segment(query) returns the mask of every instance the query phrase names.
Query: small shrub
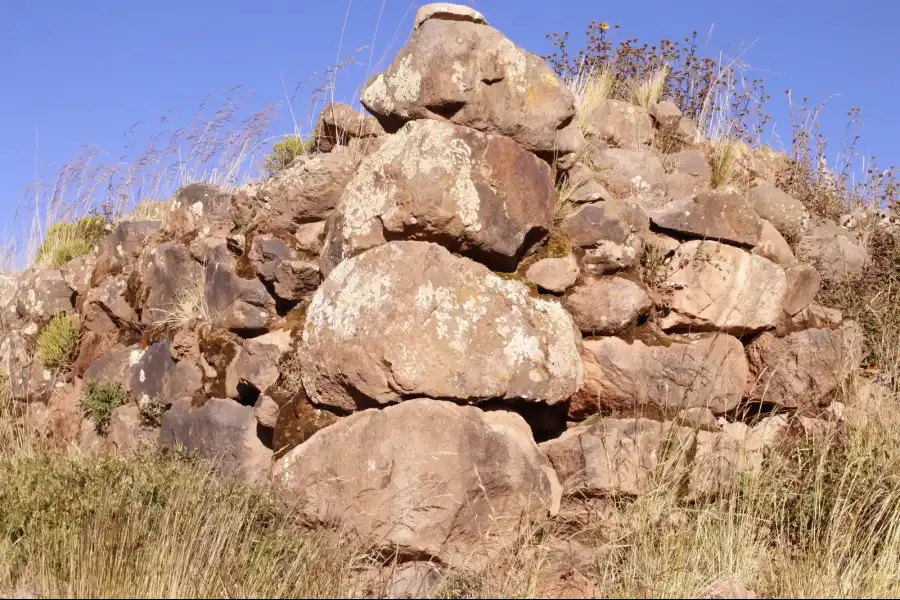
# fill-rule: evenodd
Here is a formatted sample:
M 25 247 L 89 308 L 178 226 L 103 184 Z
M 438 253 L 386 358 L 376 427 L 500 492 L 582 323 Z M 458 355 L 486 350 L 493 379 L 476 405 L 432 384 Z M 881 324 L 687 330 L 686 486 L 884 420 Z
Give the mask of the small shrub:
M 139 406 L 139 411 L 143 424 L 151 427 L 158 428 L 162 425 L 162 418 L 167 408 L 162 404 L 156 401 L 149 401 Z
M 305 140 L 300 135 L 286 135 L 283 140 L 273 144 L 273 152 L 266 157 L 265 166 L 271 176 L 285 169 L 296 157 L 311 154 L 315 151 L 315 143 L 313 139 Z
M 38 335 L 36 343 L 37 353 L 44 366 L 49 369 L 56 372 L 65 372 L 76 358 L 83 331 L 83 325 L 78 317 L 66 314 L 59 314 L 54 316 Z
M 96 426 L 99 432 L 104 433 L 108 425 L 112 412 L 117 408 L 127 403 L 128 399 L 128 392 L 122 384 L 118 382 L 114 383 L 108 382 L 89 381 L 82 401 L 82 406 L 85 414 Z
M 57 267 L 76 257 L 88 254 L 107 233 L 107 221 L 101 216 L 89 216 L 74 222 L 59 222 L 52 225 L 48 228 L 43 242 L 37 251 L 36 260 L 39 264 L 52 267 Z

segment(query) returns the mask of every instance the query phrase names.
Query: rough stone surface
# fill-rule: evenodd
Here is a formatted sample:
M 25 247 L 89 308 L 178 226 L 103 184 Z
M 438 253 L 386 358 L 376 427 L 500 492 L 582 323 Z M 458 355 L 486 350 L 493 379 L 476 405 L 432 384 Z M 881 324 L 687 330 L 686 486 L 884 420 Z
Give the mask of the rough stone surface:
M 200 407 L 194 407 L 188 399 L 179 400 L 164 414 L 159 439 L 160 447 L 171 449 L 179 446 L 215 462 L 222 472 L 250 484 L 264 483 L 270 474 L 272 451 L 257 437 L 257 424 L 252 407 L 242 405 L 232 400 L 212 398 Z
M 359 159 L 349 152 L 332 152 L 313 156 L 303 161 L 296 162 L 262 184 L 256 196 L 262 203 L 263 212 L 260 220 L 266 223 L 269 230 L 281 229 L 292 233 L 303 223 L 327 219 L 335 208 L 347 184 L 353 176 L 359 163 Z
M 661 326 L 665 329 L 690 327 L 696 330 L 718 330 L 740 335 L 774 327 L 781 317 L 787 290 L 787 281 L 782 269 L 770 261 L 734 247 L 718 243 L 695 240 L 682 244 L 672 256 L 665 284 L 672 291 L 669 303 L 670 313 L 661 319 Z
M 298 250 L 314 255 L 319 255 L 324 247 L 326 223 L 324 220 L 300 225 L 296 229 L 295 236 Z
M 630 267 L 638 261 L 643 251 L 643 240 L 649 231 L 649 219 L 641 208 L 632 201 L 611 200 L 585 205 L 562 223 L 562 229 L 574 247 L 584 249 L 581 261 L 586 271 L 596 274 L 601 274 Z
M 786 237 L 795 239 L 807 229 L 809 222 L 809 214 L 803 203 L 773 185 L 763 184 L 750 189 L 747 194 L 747 199 L 749 203 L 760 216 L 771 223 L 780 233 Z
M 757 243 L 752 250 L 753 254 L 764 257 L 786 269 L 796 263 L 796 259 L 788 243 L 773 225 L 767 221 L 763 220 L 759 238 Z
M 850 234 L 844 235 L 835 234 L 822 228 L 811 231 L 811 235 L 803 236 L 798 243 L 795 249 L 797 258 L 801 261 L 813 265 L 817 269 L 824 280 L 834 282 L 842 282 L 861 274 L 868 260 L 868 255 L 865 249 L 854 240 Z
M 665 173 L 661 160 L 649 150 L 636 150 L 609 148 L 595 153 L 591 156 L 592 167 L 597 170 L 600 183 L 615 197 L 621 199 L 633 198 L 645 209 L 652 209 L 664 203 Z
M 479 12 L 470 7 L 458 4 L 441 2 L 437 3 L 431 3 L 423 6 L 417 11 L 414 21 L 414 28 L 418 28 L 425 22 L 430 19 L 438 19 L 454 21 L 466 21 L 481 24 L 487 24 L 485 17 Z
M 588 354 L 585 366 L 588 382 L 584 388 L 591 390 L 594 400 L 602 410 L 624 414 L 641 414 L 655 418 L 669 418 L 682 409 L 706 408 L 717 414 L 722 414 L 736 407 L 740 402 L 748 376 L 748 366 L 740 340 L 726 334 L 716 334 L 686 343 L 674 343 L 668 346 L 649 346 L 637 339 L 632 343 L 613 337 L 584 341 L 583 345 Z
M 145 425 L 138 406 L 134 403 L 130 403 L 112 410 L 107 430 L 105 445 L 107 450 L 122 453 L 134 451 L 143 448 L 152 447 L 156 442 L 157 432 Z
M 325 281 L 311 300 L 303 333 L 303 384 L 313 402 L 351 410 L 362 404 L 385 404 L 417 396 L 473 401 L 494 398 L 542 400 L 551 404 L 565 400 L 580 386 L 583 376 L 576 343 L 577 333 L 570 317 L 556 301 L 532 298 L 522 283 L 503 279 L 468 259 L 456 257 L 439 245 L 420 242 L 389 242 L 342 263 Z
M 228 366 L 226 372 L 226 389 L 229 396 L 233 398 L 240 398 L 246 395 L 242 388 L 246 386 L 252 387 L 257 393 L 266 391 L 269 387 L 277 382 L 279 375 L 279 362 L 283 354 L 291 350 L 292 344 L 290 331 L 274 331 L 267 334 L 245 341 L 242 347 L 235 358 Z
M 649 216 L 655 226 L 687 236 L 726 242 L 753 247 L 759 243 L 763 225 L 762 221 L 742 195 L 735 193 L 727 193 L 713 191 L 701 193 L 695 196 L 678 198 L 656 210 L 650 211 Z
M 362 104 L 375 115 L 389 133 L 395 131 L 404 123 L 414 119 L 438 119 L 511 138 L 528 150 L 550 159 L 555 156 L 560 168 L 566 169 L 572 166 L 583 141 L 575 119 L 574 97 L 543 59 L 518 47 L 494 28 L 478 23 L 431 18 L 416 29 L 386 71 L 371 78 L 362 93 Z
M 131 330 L 137 330 L 140 322 L 140 318 L 126 299 L 127 281 L 123 274 L 108 278 L 96 287 L 87 292 L 82 307 L 83 321 L 87 329 L 97 334 L 104 335 L 116 335 L 120 329 Z
M 524 420 L 514 413 L 488 412 L 434 400 L 418 399 L 380 410 L 371 409 L 353 415 L 321 431 L 274 463 L 273 483 L 293 512 L 313 522 L 331 522 L 362 534 L 402 557 L 450 562 L 464 558 L 469 564 L 490 558 L 492 542 L 506 540 L 516 531 L 521 519 L 547 514 L 554 503 L 555 474 L 546 466 Z
M 549 166 L 511 140 L 444 122 L 425 120 L 408 123 L 362 164 L 345 191 L 334 219 L 330 222 L 321 266 L 326 274 L 342 260 L 391 239 L 413 239 L 437 242 L 498 269 L 513 269 L 526 249 L 545 235 L 552 227 L 553 183 Z
M 91 277 L 93 287 L 99 285 L 103 280 L 112 275 L 123 273 L 127 275 L 144 249 L 145 240 L 160 228 L 160 223 L 156 221 L 123 221 L 117 225 L 111 234 L 106 237 L 100 245 L 96 262 Z
M 366 140 L 383 134 L 384 130 L 374 117 L 358 112 L 344 102 L 328 103 L 322 110 L 313 135 L 318 150 L 322 152 L 330 152 L 337 146 L 348 146 L 351 140 Z
M 245 272 L 237 260 L 226 250 L 224 245 L 219 245 L 207 260 L 203 279 L 203 296 L 212 321 L 217 326 L 237 333 L 264 332 L 276 317 L 276 302 L 253 272 Z
M 791 408 L 815 404 L 831 394 L 848 374 L 857 368 L 862 357 L 862 332 L 854 321 L 845 321 L 838 329 L 811 329 L 794 332 L 780 339 L 770 332 L 763 333 L 746 348 L 751 374 L 748 393 L 753 398 Z
M 321 281 L 321 274 L 317 263 L 307 260 L 303 260 L 283 241 L 271 235 L 260 235 L 253 238 L 248 256 L 250 264 L 263 282 L 268 285 L 279 299 L 292 302 L 303 300 L 313 293 Z
M 585 279 L 569 291 L 563 300 L 563 304 L 572 316 L 573 321 L 583 333 L 591 335 L 614 335 L 620 333 L 636 321 L 638 317 L 649 312 L 653 305 L 651 298 L 642 284 L 620 276 L 606 276 Z
M 19 280 L 16 298 L 16 308 L 18 316 L 27 322 L 40 326 L 49 321 L 56 314 L 74 311 L 74 291 L 65 281 L 59 269 L 35 268 L 25 272 Z
M 530 265 L 525 274 L 526 278 L 540 288 L 555 293 L 563 293 L 577 281 L 580 271 L 577 260 L 570 254 L 565 257 L 559 258 L 543 258 Z
M 712 173 L 705 156 L 697 150 L 685 150 L 666 156 L 666 163 L 669 167 L 665 180 L 668 194 L 673 197 L 694 196 L 709 189 L 711 185 Z
M 133 307 L 141 309 L 141 324 L 150 326 L 170 318 L 179 309 L 175 304 L 184 299 L 187 293 L 198 290 L 198 284 L 203 279 L 201 267 L 192 257 L 185 247 L 177 243 L 167 242 L 147 249 L 142 255 L 133 275 L 139 282 L 139 288 Z
M 660 472 L 685 473 L 688 467 L 688 457 L 695 443 L 695 435 L 691 430 L 644 418 L 622 419 L 605 418 L 589 426 L 580 426 L 568 430 L 560 437 L 541 444 L 541 449 L 549 459 L 557 473 L 565 494 L 610 495 L 622 494 L 639 495 L 655 490 Z
M 609 99 L 602 102 L 593 115 L 585 131 L 586 136 L 600 139 L 611 147 L 631 149 L 639 149 L 650 145 L 653 139 L 654 131 L 652 120 L 647 110 L 620 100 Z
M 821 283 L 821 277 L 815 268 L 807 264 L 799 263 L 784 269 L 787 283 L 787 291 L 784 304 L 784 311 L 792 316 L 802 311 L 814 300 L 820 289 Z

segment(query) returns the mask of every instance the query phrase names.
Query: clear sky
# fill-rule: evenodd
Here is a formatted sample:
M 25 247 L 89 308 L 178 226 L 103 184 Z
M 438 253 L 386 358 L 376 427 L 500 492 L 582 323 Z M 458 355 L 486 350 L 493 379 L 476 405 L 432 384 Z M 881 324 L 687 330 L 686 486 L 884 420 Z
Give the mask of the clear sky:
M 0 0 L 0 207 L 8 217 L 35 173 L 68 160 L 92 143 L 117 156 L 140 135 L 158 130 L 163 114 L 182 125 L 211 91 L 220 98 L 236 84 L 254 92 L 249 101 L 255 108 L 284 100 L 308 74 L 322 71 L 339 60 L 354 49 L 375 42 L 371 68 L 368 48 L 357 55 L 360 65 L 338 75 L 336 99 L 351 100 L 365 76 L 387 52 L 388 61 L 409 35 L 413 13 L 424 0 L 213 0 L 100 1 Z M 541 55 L 548 51 L 547 32 L 570 30 L 577 42 L 591 18 L 621 25 L 619 37 L 634 36 L 652 42 L 666 37 L 676 39 L 697 28 L 703 35 L 715 24 L 707 50 L 712 56 L 753 44 L 744 57 L 767 80 L 778 130 L 787 138 L 785 87 L 816 101 L 837 94 L 823 118 L 826 131 L 835 137 L 842 132 L 849 106 L 862 106 L 865 125 L 860 151 L 878 155 L 883 163 L 900 162 L 900 122 L 895 109 L 900 91 L 899 46 L 900 0 L 758 0 L 751 2 L 650 0 L 610 2 L 583 0 L 478 0 L 470 3 L 516 43 Z M 304 130 L 311 122 L 308 99 L 318 80 L 313 77 L 299 92 L 292 107 Z M 284 109 L 272 127 L 273 135 L 289 131 L 292 121 Z

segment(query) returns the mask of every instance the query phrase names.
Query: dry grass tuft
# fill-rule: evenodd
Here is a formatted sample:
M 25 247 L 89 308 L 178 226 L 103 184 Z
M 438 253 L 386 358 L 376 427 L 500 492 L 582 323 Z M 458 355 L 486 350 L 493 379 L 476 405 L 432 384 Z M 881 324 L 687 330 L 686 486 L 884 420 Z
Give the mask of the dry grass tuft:
M 647 109 L 656 104 L 661 99 L 670 72 L 670 68 L 668 64 L 663 64 L 653 71 L 646 79 L 639 83 L 629 79 L 628 85 L 630 93 L 630 98 L 632 103 Z
M 586 70 L 564 77 L 565 84 L 574 93 L 580 129 L 583 135 L 588 131 L 595 116 L 602 105 L 612 94 L 614 81 L 609 67 L 605 67 L 595 70 Z
M 206 299 L 206 264 L 202 264 L 198 270 L 196 277 L 186 283 L 178 292 L 170 309 L 161 309 L 157 311 L 152 326 L 156 331 L 172 331 L 185 328 L 189 328 L 201 323 L 208 323 L 212 321 L 212 315 Z

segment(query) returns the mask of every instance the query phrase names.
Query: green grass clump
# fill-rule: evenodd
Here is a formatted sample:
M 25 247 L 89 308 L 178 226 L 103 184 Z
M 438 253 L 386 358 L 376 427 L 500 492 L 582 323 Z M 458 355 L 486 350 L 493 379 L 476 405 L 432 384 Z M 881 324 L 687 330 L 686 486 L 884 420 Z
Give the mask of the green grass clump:
M 102 216 L 89 216 L 74 222 L 61 222 L 55 223 L 48 228 L 45 237 L 36 254 L 36 262 L 42 265 L 56 268 L 74 258 L 88 254 L 107 233 L 107 222 Z
M 119 382 L 88 381 L 85 394 L 82 399 L 82 406 L 87 417 L 95 423 L 98 431 L 105 432 L 110 420 L 112 412 L 117 408 L 127 403 L 128 399 L 128 390 Z
M 305 141 L 300 135 L 286 135 L 283 140 L 273 144 L 273 152 L 265 158 L 265 166 L 268 172 L 273 175 L 284 169 L 296 158 L 300 156 L 311 154 L 315 151 L 315 141 L 311 138 Z
M 65 372 L 76 358 L 83 331 L 83 324 L 77 316 L 65 314 L 59 314 L 54 316 L 37 337 L 36 346 L 38 356 L 46 368 L 56 372 Z

